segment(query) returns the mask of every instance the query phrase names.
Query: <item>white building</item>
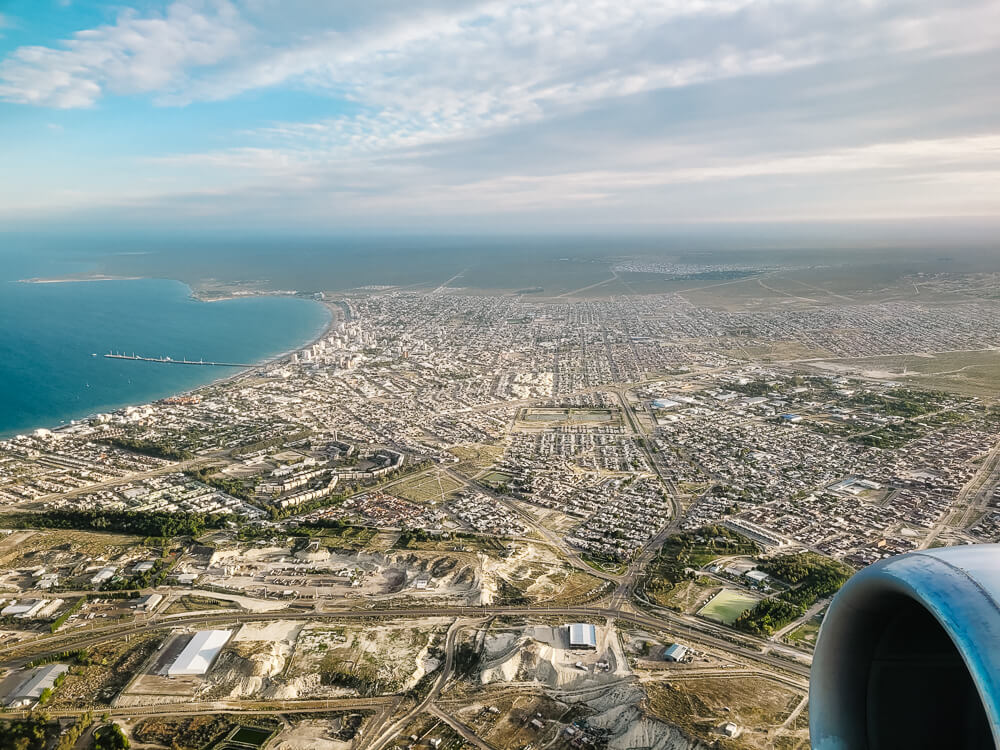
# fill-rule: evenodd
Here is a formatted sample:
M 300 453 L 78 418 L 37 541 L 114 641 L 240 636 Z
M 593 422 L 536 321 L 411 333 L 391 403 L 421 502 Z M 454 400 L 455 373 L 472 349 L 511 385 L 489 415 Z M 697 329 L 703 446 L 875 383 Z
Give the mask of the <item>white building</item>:
M 98 585 L 111 579 L 117 571 L 116 566 L 106 566 L 98 571 L 91 579 L 91 585 Z
M 582 648 L 597 649 L 596 628 L 593 624 L 579 623 L 567 625 L 569 640 L 569 644 L 571 648 Z
M 68 666 L 63 664 L 48 664 L 34 670 L 33 674 L 9 696 L 7 705 L 12 708 L 23 708 L 32 706 L 36 704 L 44 690 L 54 688 L 57 678 L 62 674 L 68 671 Z
M 163 599 L 163 595 L 157 593 L 153 593 L 137 599 L 134 605 L 134 608 L 143 612 L 150 612 L 154 610 Z
M 38 613 L 48 602 L 48 600 L 42 599 L 26 599 L 18 601 L 14 601 L 2 610 L 0 610 L 0 615 L 5 616 L 11 616 L 23 619 L 27 619 L 32 617 Z
M 168 669 L 167 676 L 172 677 L 184 675 L 202 675 L 206 673 L 217 656 L 232 634 L 231 630 L 208 630 L 195 633 L 189 642 Z

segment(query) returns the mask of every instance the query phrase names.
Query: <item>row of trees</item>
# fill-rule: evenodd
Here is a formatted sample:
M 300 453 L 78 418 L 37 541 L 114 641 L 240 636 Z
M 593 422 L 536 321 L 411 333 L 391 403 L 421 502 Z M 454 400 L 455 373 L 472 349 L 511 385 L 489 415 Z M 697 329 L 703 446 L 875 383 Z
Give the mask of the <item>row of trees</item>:
M 144 439 L 121 436 L 116 436 L 103 439 L 99 442 L 143 455 L 152 457 L 178 461 L 190 459 L 194 456 L 190 451 L 166 444 Z
M 174 513 L 159 511 L 136 513 L 130 511 L 57 509 L 39 513 L 20 512 L 0 515 L 0 524 L 8 528 L 55 528 L 120 533 L 148 537 L 198 536 L 209 529 L 223 528 L 229 518 L 224 514 Z

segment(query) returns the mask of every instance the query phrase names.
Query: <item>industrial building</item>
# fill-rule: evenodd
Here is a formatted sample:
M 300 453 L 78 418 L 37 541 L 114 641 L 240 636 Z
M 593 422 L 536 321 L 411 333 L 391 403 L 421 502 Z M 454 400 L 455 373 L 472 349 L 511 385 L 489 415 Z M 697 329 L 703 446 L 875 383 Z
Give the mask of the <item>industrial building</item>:
M 143 612 L 152 612 L 160 603 L 163 599 L 163 595 L 158 593 L 154 593 L 140 597 L 134 601 L 133 606 L 136 610 Z
M 55 686 L 57 678 L 69 669 L 67 665 L 54 663 L 38 667 L 33 674 L 8 697 L 8 707 L 15 708 L 24 708 L 34 706 L 39 700 L 44 690 L 52 690 Z
M 16 617 L 20 619 L 28 619 L 38 614 L 48 602 L 46 599 L 23 599 L 13 601 L 7 606 L 0 610 L 0 616 L 5 616 Z
M 168 669 L 167 673 L 169 677 L 188 675 L 205 675 L 233 632 L 229 630 L 208 630 L 195 633 L 189 642 Z
M 579 623 L 567 625 L 569 640 L 569 644 L 570 648 L 580 648 L 597 649 L 596 628 L 593 624 Z
M 683 660 L 688 651 L 686 646 L 679 644 L 672 644 L 664 650 L 663 655 L 664 660 L 670 662 L 679 662 Z
M 105 566 L 98 571 L 91 579 L 91 584 L 98 585 L 107 581 L 114 577 L 117 571 L 116 566 Z

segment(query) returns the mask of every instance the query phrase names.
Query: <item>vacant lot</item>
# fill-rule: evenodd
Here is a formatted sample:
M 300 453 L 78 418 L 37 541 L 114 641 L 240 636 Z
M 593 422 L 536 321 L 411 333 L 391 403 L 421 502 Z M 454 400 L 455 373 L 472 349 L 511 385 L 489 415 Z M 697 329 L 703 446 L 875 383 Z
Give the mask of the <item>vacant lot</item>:
M 494 465 L 502 455 L 504 449 L 502 445 L 490 445 L 479 443 L 464 444 L 447 449 L 460 460 L 453 468 L 465 475 L 472 476 Z
M 681 582 L 665 592 L 658 591 L 651 593 L 651 598 L 659 604 L 666 607 L 689 613 L 703 606 L 721 590 L 716 581 L 707 577 L 701 576 L 689 581 Z
M 62 685 L 55 691 L 50 706 L 54 708 L 85 707 L 110 704 L 111 700 L 123 689 L 137 669 L 156 651 L 163 639 L 163 634 L 155 632 L 133 636 L 130 640 L 120 639 L 99 644 L 87 650 L 87 664 L 73 666 Z
M 937 389 L 994 399 L 1000 389 L 1000 350 L 985 350 L 933 353 L 914 355 L 897 355 L 856 359 L 830 359 L 808 363 L 813 368 L 847 374 L 858 374 L 869 377 L 903 381 L 910 385 L 933 389 Z
M 434 502 L 442 502 L 453 493 L 463 487 L 462 483 L 442 472 L 432 471 L 392 485 L 385 490 L 399 497 L 421 503 Z
M 229 601 L 196 595 L 183 595 L 169 605 L 164 614 L 171 614 L 206 611 L 213 610 L 222 610 L 239 609 L 238 605 L 231 601 Z
M 719 748 L 772 748 L 777 730 L 802 699 L 803 693 L 767 679 L 740 675 L 724 677 L 703 677 L 648 684 L 649 710 L 653 715 L 679 727 L 697 738 L 712 742 L 719 739 L 716 729 L 724 723 L 731 721 L 745 729 L 736 741 L 722 740 Z

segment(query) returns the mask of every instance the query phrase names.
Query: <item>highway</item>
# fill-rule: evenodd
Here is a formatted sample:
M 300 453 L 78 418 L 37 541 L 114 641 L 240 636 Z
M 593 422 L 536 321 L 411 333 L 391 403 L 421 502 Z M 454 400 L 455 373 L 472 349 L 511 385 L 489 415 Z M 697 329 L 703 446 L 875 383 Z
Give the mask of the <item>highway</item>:
M 40 638 L 30 644 L 17 644 L 0 648 L 0 655 L 12 655 L 3 665 L 15 667 L 37 658 L 86 647 L 134 634 L 149 632 L 169 627 L 200 627 L 220 624 L 286 620 L 352 621 L 385 618 L 397 620 L 430 617 L 448 617 L 481 619 L 488 616 L 557 616 L 572 619 L 602 618 L 616 620 L 656 630 L 670 631 L 690 643 L 724 650 L 748 660 L 802 676 L 808 676 L 809 670 L 806 664 L 770 655 L 766 650 L 775 647 L 766 641 L 735 633 L 728 638 L 694 629 L 708 625 L 700 621 L 688 620 L 662 609 L 654 615 L 601 606 L 568 606 L 550 607 L 528 606 L 435 607 L 326 611 L 253 613 L 221 612 L 167 620 L 152 618 L 145 622 L 123 626 L 115 624 L 83 631 L 75 630 Z M 758 649 L 736 643 L 737 638 L 740 642 L 757 644 Z

